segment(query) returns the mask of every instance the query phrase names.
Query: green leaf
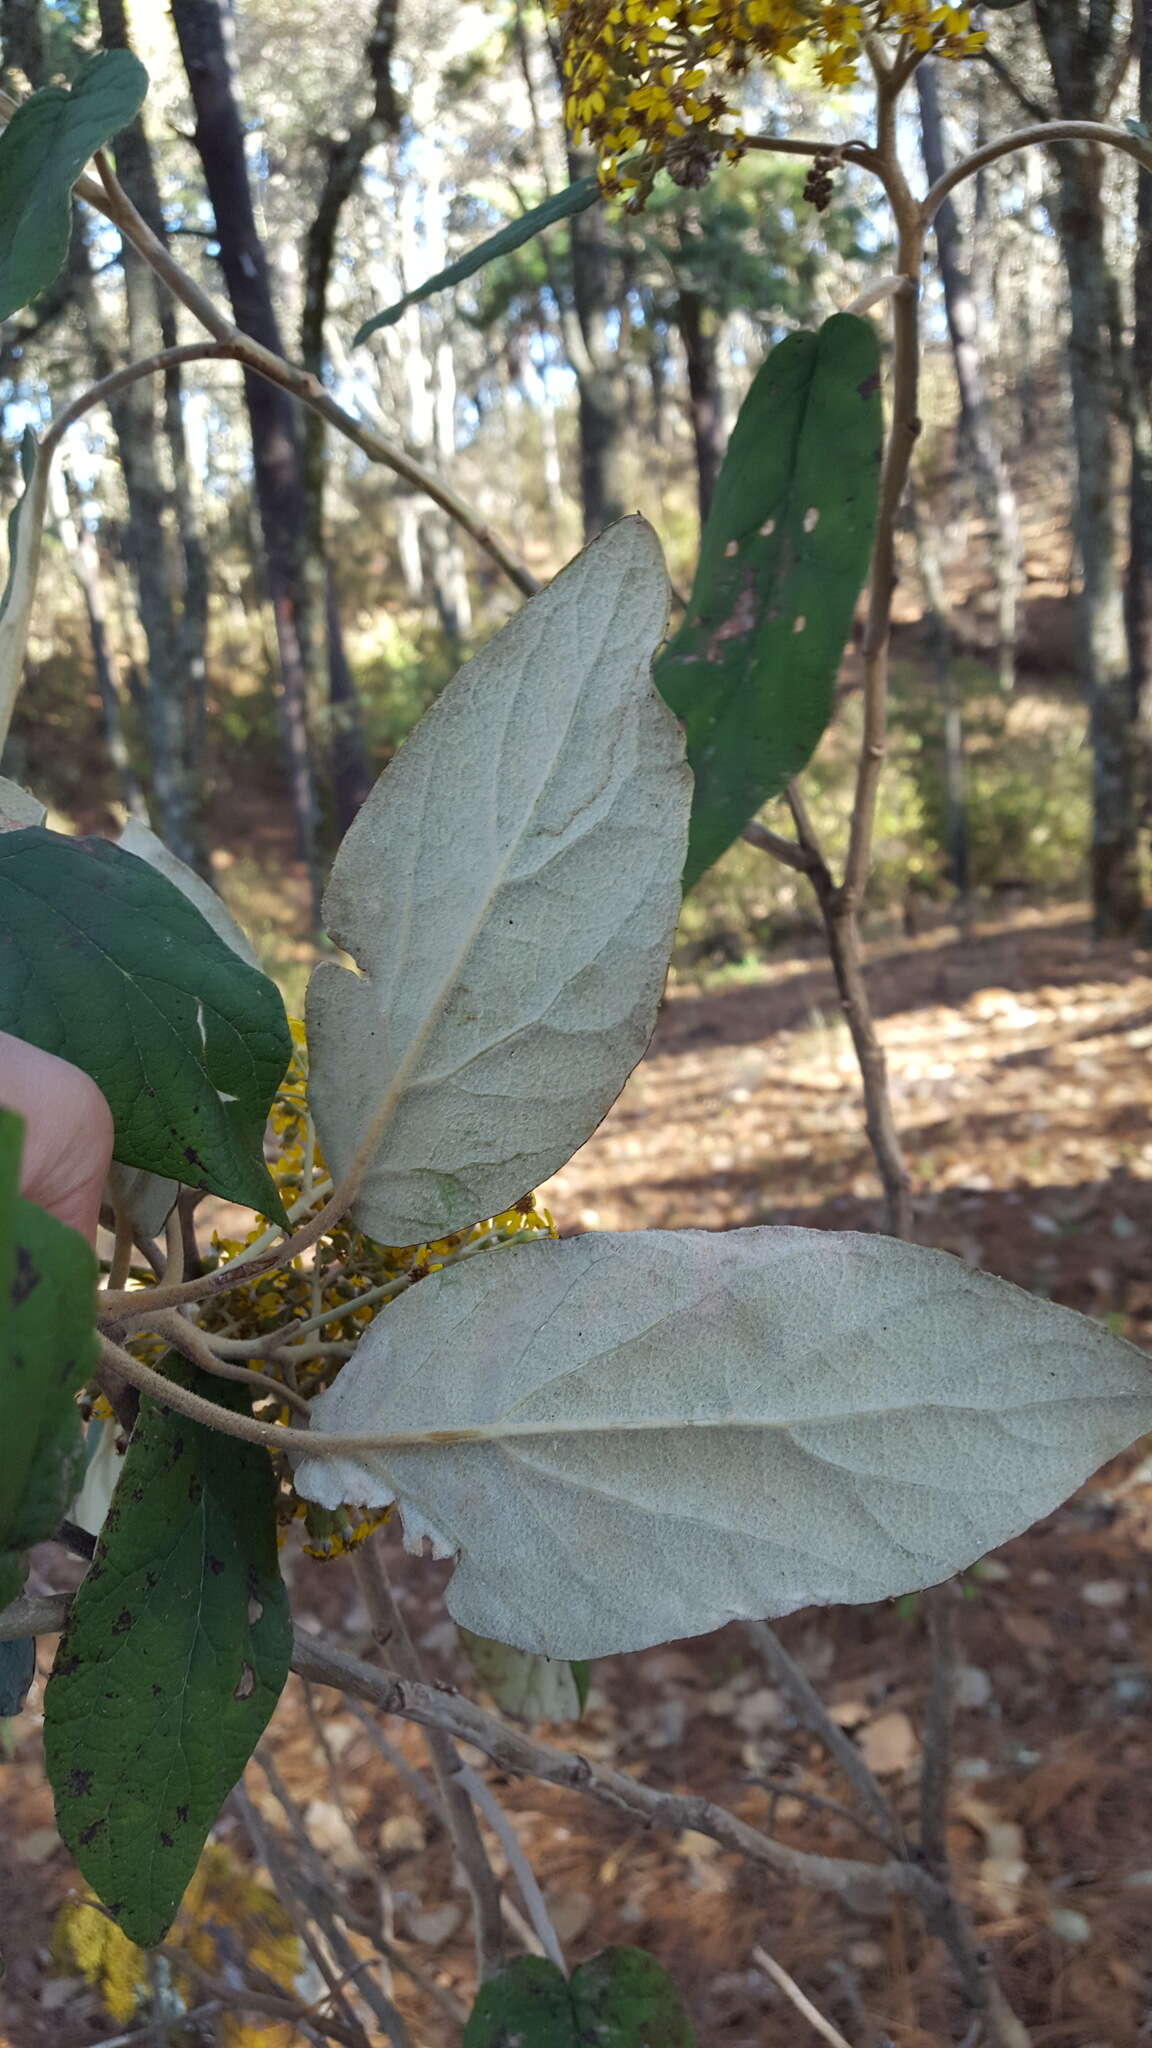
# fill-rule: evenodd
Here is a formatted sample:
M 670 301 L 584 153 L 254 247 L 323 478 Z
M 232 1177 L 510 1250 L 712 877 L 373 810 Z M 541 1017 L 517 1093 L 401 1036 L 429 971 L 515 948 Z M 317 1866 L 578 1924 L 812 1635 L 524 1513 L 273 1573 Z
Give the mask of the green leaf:
M 134 856 L 99 838 L 73 839 L 35 828 L 0 834 L 0 943 L 6 963 L 0 981 L 0 1026 L 75 1063 L 99 1083 L 116 1119 L 115 1157 L 123 1164 L 206 1188 L 284 1223 L 284 1212 L 263 1158 L 263 1136 L 268 1109 L 289 1060 L 291 1044 L 282 1001 L 272 981 L 240 960 L 175 884 Z
M 580 1966 L 567 1981 L 557 1966 L 538 1957 L 522 1957 L 481 1988 L 463 2036 L 462 2048 L 693 2048 L 694 2036 L 675 1986 L 651 1956 L 636 1948 L 613 1947 Z
M 567 1980 L 555 1964 L 540 1957 L 522 1956 L 480 1989 L 462 2038 L 462 2048 L 576 2048 L 579 2041 Z
M 129 51 L 118 49 L 95 54 L 82 62 L 71 89 L 53 85 L 34 93 L 18 106 L 0 137 L 0 319 L 4 319 L 36 297 L 52 282 L 66 260 L 70 232 L 72 188 L 92 154 L 132 121 L 144 100 L 149 81 L 145 68 Z
M 308 984 L 309 1099 L 321 1148 L 334 1178 L 346 1172 L 372 1126 L 378 1137 L 351 1213 L 360 1229 L 386 1246 L 422 1243 L 501 1211 L 561 1166 L 599 1123 L 643 1052 L 655 1022 L 679 906 L 690 797 L 681 734 L 651 685 L 650 660 L 666 624 L 667 584 L 658 540 L 641 518 L 613 525 L 519 612 L 451 681 L 382 776 L 341 844 L 324 897 L 325 927 L 363 972 L 322 961 Z
M 99 1354 L 93 1318 L 97 1270 L 93 1252 L 81 1236 L 17 1195 L 23 1126 L 16 1115 L 0 1109 L 0 1415 L 0 1609 L 21 1591 L 27 1549 L 52 1535 L 83 1474 L 82 1434 L 75 1396 L 94 1369 Z
M 762 1227 L 721 1233 L 638 1231 L 508 1247 L 434 1272 L 378 1316 L 333 1384 L 311 1404 L 315 1445 L 298 1460 L 296 1490 L 323 1505 L 400 1501 L 407 1543 L 460 1556 L 446 1596 L 452 1618 L 475 1633 L 558 1659 L 606 1655 L 705 1632 L 726 1622 L 841 1601 L 873 1602 L 942 1581 L 1050 1512 L 1103 1462 L 1152 1428 L 1152 1362 L 1091 1320 L 1028 1295 L 945 1254 L 875 1236 Z M 325 1454 L 321 1432 L 392 1434 L 378 1449 Z
M 353 346 L 357 346 L 378 330 L 395 324 L 408 308 L 443 290 L 458 284 L 494 260 L 515 250 L 550 226 L 589 208 L 601 195 L 596 177 L 586 177 L 554 194 L 470 250 L 407 294 L 400 300 L 363 323 L 353 338 Z
M 684 884 L 687 889 L 737 837 L 759 808 L 808 762 L 832 713 L 836 676 L 870 553 L 879 478 L 882 432 L 877 342 L 873 324 L 852 315 L 837 315 L 815 333 L 794 333 L 773 350 L 749 390 L 732 434 L 702 541 L 700 561 L 684 623 L 653 667 L 656 686 L 684 725 L 696 790 Z
M 291 1617 L 278 1563 L 274 1472 L 267 1453 L 145 1400 L 90 1570 L 75 1598 L 45 1694 L 45 1750 L 60 1831 L 84 1875 L 131 1940 L 146 1948 L 163 1939 L 223 1801 L 239 1778 L 274 1709 L 287 1675 L 291 1644 Z M 170 1376 L 240 1410 L 243 1394 L 168 1357 Z

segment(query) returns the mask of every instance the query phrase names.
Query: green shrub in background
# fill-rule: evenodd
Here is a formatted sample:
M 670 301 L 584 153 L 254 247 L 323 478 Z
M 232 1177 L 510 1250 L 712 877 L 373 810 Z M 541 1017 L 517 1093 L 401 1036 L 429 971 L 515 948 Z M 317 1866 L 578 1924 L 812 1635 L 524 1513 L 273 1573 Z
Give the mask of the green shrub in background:
M 1023 689 L 1007 701 L 999 694 L 987 669 L 961 664 L 956 681 L 962 696 L 971 890 L 981 897 L 1019 889 L 1059 898 L 1080 895 L 1087 887 L 1085 853 L 1089 837 L 1091 767 L 1082 705 L 1058 688 Z M 948 877 L 948 826 L 942 713 L 924 664 L 905 661 L 894 673 L 889 752 L 877 809 L 874 870 L 866 904 L 873 926 L 902 918 L 910 895 L 946 906 L 953 896 Z M 820 937 L 820 920 L 802 878 L 739 841 L 693 888 L 683 906 L 674 958 L 675 971 L 688 978 L 748 965 L 770 952 Z M 860 734 L 860 702 L 853 694 L 829 730 L 805 777 L 806 800 L 819 836 L 838 858 L 846 847 Z M 788 830 L 786 806 L 779 801 L 764 808 L 763 819 L 780 831 Z

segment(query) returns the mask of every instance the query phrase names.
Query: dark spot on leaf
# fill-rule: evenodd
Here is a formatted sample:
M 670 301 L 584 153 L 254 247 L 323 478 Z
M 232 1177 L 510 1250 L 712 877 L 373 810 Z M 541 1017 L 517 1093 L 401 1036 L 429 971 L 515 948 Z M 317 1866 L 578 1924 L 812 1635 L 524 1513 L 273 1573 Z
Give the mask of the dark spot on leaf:
M 13 1308 L 19 1308 L 27 1299 L 39 1282 L 42 1276 L 26 1247 L 20 1245 L 16 1246 L 15 1267 L 11 1284 L 11 1300 Z
M 185 1803 L 176 1807 L 176 1819 L 182 1825 L 187 1825 L 189 1817 L 189 1808 Z
M 203 1485 L 197 1474 L 193 1473 L 189 1479 L 187 1496 L 191 1505 L 196 1506 L 203 1496 Z
M 206 1172 L 205 1164 L 193 1146 L 185 1146 L 183 1149 L 185 1158 L 189 1164 L 199 1167 L 202 1172 Z
M 144 1487 L 138 1486 L 132 1489 L 131 1496 L 132 1503 L 138 1503 L 142 1502 L 145 1496 Z
M 879 372 L 873 372 L 858 385 L 858 393 L 862 399 L 866 400 L 872 397 L 879 388 Z
M 150 1591 L 154 1589 L 159 1582 L 159 1573 L 153 1570 L 148 1570 L 145 1574 L 145 1584 L 146 1590 Z
M 234 1691 L 233 1697 L 239 1700 L 245 1700 L 251 1696 L 255 1688 L 255 1675 L 251 1666 L 246 1663 L 242 1668 L 241 1674 Z
M 132 1616 L 129 1610 L 123 1609 L 112 1625 L 111 1631 L 114 1635 L 126 1632 L 132 1627 Z
M 162 1696 L 162 1688 L 159 1684 L 154 1682 L 151 1687 L 151 1693 L 153 1698 L 158 1698 Z
M 209 1557 L 207 1561 L 209 1571 L 215 1576 L 221 1575 L 226 1568 L 223 1560 L 213 1557 Z
M 172 1835 L 165 1830 L 160 1830 L 159 1837 L 161 1844 L 166 1848 L 171 1848 L 174 1843 L 174 1839 Z
M 89 1845 L 103 1828 L 105 1824 L 103 1819 L 99 1818 L 91 1823 L 79 1833 L 78 1838 L 79 1843 L 84 1846 Z M 109 1910 L 116 1911 L 115 1907 Z
M 90 1791 L 93 1774 L 91 1770 L 76 1767 L 70 1772 L 68 1782 L 69 1793 L 76 1798 L 83 1797 Z

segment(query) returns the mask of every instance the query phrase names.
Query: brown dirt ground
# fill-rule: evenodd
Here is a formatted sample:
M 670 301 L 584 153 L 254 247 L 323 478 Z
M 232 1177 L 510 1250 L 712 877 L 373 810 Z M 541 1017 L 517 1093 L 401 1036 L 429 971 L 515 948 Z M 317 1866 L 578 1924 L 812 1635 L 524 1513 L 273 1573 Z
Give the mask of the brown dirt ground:
M 1137 1449 L 968 1579 L 962 1611 L 964 1670 L 952 1839 L 966 1894 L 1036 2048 L 1120 2048 L 1152 2038 L 1152 1667 L 1149 1650 L 1152 1463 Z M 1152 1346 L 1152 1155 L 1147 1062 L 1152 1040 L 1152 955 L 1094 943 L 1076 912 L 1006 917 L 959 939 L 949 928 L 872 952 L 871 981 L 892 1069 L 896 1109 L 918 1180 L 917 1235 L 1033 1289 L 1096 1315 Z M 882 1210 L 860 1128 L 854 1071 L 826 966 L 790 956 L 751 979 L 705 994 L 682 988 L 669 997 L 651 1050 L 598 1134 L 547 1190 L 565 1229 L 740 1225 L 774 1220 L 862 1230 L 882 1228 Z M 815 2037 L 754 1964 L 757 1942 L 782 1962 L 857 2048 L 962 2042 L 968 2025 L 946 1964 L 909 1915 L 827 1898 L 755 1875 L 706 1840 L 649 1834 L 580 1800 L 527 1782 L 497 1784 L 576 1961 L 612 1941 L 647 1946 L 670 1968 L 688 2000 L 702 2048 L 791 2048 Z M 874 1848 L 835 1812 L 805 1808 L 797 1793 L 837 1798 L 845 1789 L 731 1630 L 598 1665 L 586 1720 L 549 1738 L 634 1771 L 655 1786 L 702 1791 L 805 1848 L 868 1857 Z M 77 1983 L 50 1984 L 45 1958 L 52 1913 L 77 1876 L 51 1828 L 51 1801 L 40 1776 L 35 1694 L 9 1765 L 0 1848 L 0 1932 L 8 1969 L 0 1994 L 0 2041 L 8 2048 L 88 2048 L 118 2033 Z M 903 1814 L 914 1817 L 926 1678 L 923 1613 L 917 1601 L 793 1615 L 780 1628 L 841 1721 L 876 1760 Z M 469 1996 L 466 1916 L 446 1934 L 419 1916 L 459 1900 L 446 1851 L 405 1779 L 373 1752 L 361 1726 L 329 1695 L 319 1702 L 360 1853 L 373 1860 L 387 1826 L 386 1888 L 398 1946 L 444 1989 Z M 396 1556 L 397 1580 L 435 1676 L 476 1692 L 437 1601 L 444 1568 Z M 272 1723 L 272 1750 L 297 1800 L 330 1802 L 332 1785 L 296 1680 Z M 348 1568 L 294 1562 L 298 1609 L 365 1646 L 365 1614 Z M 418 2048 L 446 2048 L 459 2032 L 400 1976 L 395 1989 Z M 417 1732 L 394 1724 L 386 1734 L 411 1766 L 421 1760 Z M 352 1900 L 368 1898 L 369 1865 L 349 1851 Z M 320 1812 L 318 1833 L 338 1853 L 339 1822 Z M 39 1569 L 56 1585 L 69 1567 L 42 1551 Z M 269 1815 L 268 1795 L 253 1771 L 252 1795 Z

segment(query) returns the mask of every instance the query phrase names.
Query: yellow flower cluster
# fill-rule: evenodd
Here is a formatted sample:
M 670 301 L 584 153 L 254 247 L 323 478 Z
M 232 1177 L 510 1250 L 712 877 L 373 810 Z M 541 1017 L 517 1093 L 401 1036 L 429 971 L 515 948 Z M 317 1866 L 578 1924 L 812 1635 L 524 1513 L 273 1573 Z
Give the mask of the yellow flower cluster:
M 553 11 L 561 20 L 566 120 L 575 139 L 586 137 L 597 152 L 601 183 L 606 192 L 627 194 L 632 209 L 643 203 L 658 168 L 665 167 L 678 183 L 702 185 L 719 155 L 739 156 L 743 140 L 740 128 L 720 126 L 733 111 L 723 89 L 743 74 L 754 59 L 788 60 L 804 48 L 812 52 L 821 82 L 831 89 L 855 80 L 867 36 L 880 31 L 902 39 L 907 50 L 960 58 L 978 51 L 986 37 L 971 30 L 969 9 L 923 0 L 742 0 L 552 0 Z
M 288 1369 L 274 1358 L 254 1360 L 265 1373 L 281 1379 L 290 1368 L 294 1390 L 310 1397 L 331 1383 L 344 1363 L 346 1351 L 390 1300 L 472 1247 L 495 1247 L 529 1233 L 558 1234 L 552 1217 L 530 1193 L 510 1209 L 444 1238 L 402 1248 L 384 1247 L 367 1238 L 345 1221 L 324 1236 L 315 1248 L 286 1266 L 258 1277 L 249 1287 L 214 1297 L 203 1306 L 202 1326 L 234 1337 L 255 1338 L 279 1327 L 287 1347 L 294 1342 L 294 1325 L 310 1324 L 310 1356 Z M 282 1199 L 297 1225 L 321 1206 L 330 1188 L 323 1161 L 314 1145 L 307 1107 L 307 1058 L 303 1025 L 292 1019 L 293 1056 L 269 1118 L 277 1149 L 271 1169 Z M 385 1515 L 364 1518 L 358 1509 L 324 1510 L 296 1499 L 286 1466 L 282 1479 L 282 1518 L 303 1515 L 307 1532 L 306 1549 L 322 1559 L 340 1555 L 363 1540 Z M 264 1235 L 258 1225 L 243 1239 L 213 1238 L 218 1257 L 233 1259 Z M 293 1420 L 286 1408 L 281 1419 Z

